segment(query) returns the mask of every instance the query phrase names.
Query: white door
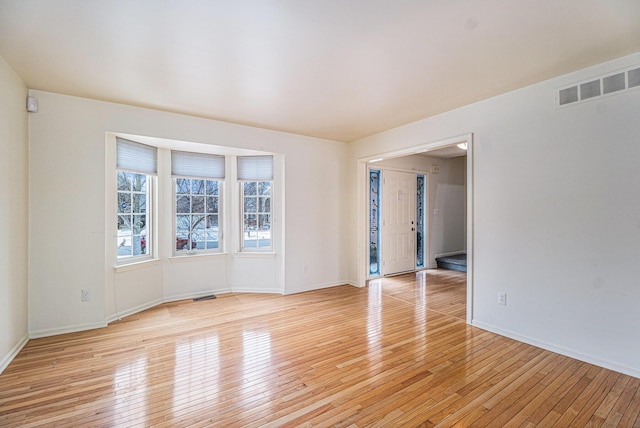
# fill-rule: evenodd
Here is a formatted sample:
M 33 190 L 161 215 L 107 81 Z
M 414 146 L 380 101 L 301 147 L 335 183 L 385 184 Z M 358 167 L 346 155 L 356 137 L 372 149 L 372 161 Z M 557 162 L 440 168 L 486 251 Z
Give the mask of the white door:
M 388 275 L 415 270 L 416 249 L 415 244 L 416 188 L 416 174 L 391 171 L 384 171 L 382 187 L 382 271 L 383 275 Z

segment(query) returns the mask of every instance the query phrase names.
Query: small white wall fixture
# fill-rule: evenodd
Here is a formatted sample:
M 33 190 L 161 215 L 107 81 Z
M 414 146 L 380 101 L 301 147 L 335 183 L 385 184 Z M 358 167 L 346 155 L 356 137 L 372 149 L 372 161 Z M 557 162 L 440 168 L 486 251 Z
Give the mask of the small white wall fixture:
M 369 236 L 368 231 L 368 164 L 380 160 L 425 153 L 430 151 L 460 144 L 467 144 L 467 164 L 466 168 L 467 184 L 466 196 L 467 200 L 466 208 L 467 228 L 466 234 L 467 264 L 467 301 L 466 322 L 472 325 L 473 314 L 473 196 L 473 133 L 449 138 L 389 152 L 377 154 L 357 159 L 357 187 L 356 191 L 357 209 L 356 229 L 357 235 L 357 286 L 364 287 L 369 278 L 368 249 Z

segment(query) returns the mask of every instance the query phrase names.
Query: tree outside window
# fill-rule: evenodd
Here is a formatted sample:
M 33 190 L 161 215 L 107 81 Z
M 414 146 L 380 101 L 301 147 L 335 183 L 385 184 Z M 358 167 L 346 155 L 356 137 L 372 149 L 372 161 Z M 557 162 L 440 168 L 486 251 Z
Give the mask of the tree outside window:
M 175 178 L 176 192 L 176 203 L 175 207 L 176 217 L 176 251 L 218 249 L 220 245 L 219 233 L 220 199 L 220 181 L 212 180 L 181 178 Z

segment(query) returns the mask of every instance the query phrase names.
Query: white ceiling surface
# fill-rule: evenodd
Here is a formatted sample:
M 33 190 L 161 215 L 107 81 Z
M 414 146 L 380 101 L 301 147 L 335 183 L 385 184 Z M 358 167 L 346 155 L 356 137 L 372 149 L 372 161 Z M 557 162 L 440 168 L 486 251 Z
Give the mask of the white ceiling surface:
M 341 141 L 350 141 L 610 59 L 640 51 L 640 0 L 631 0 L 164 0 L 0 0 L 0 53 L 30 88 L 170 111 Z

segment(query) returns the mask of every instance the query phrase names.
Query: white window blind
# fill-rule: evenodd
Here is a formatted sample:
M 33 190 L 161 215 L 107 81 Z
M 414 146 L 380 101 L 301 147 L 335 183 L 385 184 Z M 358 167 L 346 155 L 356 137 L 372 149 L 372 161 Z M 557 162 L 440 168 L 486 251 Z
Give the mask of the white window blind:
M 244 180 L 269 181 L 273 180 L 273 156 L 239 156 L 237 159 L 237 170 L 238 180 Z
M 224 156 L 209 154 L 188 152 L 176 151 L 171 152 L 172 176 L 220 179 L 224 179 L 225 175 L 225 160 Z
M 149 175 L 157 175 L 157 148 L 143 144 L 120 138 L 116 138 L 117 142 L 117 169 L 131 171 L 129 172 L 143 173 Z

